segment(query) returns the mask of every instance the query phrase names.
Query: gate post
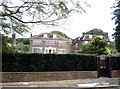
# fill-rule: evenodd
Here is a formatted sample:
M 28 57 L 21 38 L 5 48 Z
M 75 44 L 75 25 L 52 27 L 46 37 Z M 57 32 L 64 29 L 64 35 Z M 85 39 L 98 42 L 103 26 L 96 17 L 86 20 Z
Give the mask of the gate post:
M 98 79 L 100 77 L 106 77 L 111 78 L 111 65 L 110 58 L 108 58 L 104 55 L 99 55 L 101 56 L 97 56 L 97 75 Z

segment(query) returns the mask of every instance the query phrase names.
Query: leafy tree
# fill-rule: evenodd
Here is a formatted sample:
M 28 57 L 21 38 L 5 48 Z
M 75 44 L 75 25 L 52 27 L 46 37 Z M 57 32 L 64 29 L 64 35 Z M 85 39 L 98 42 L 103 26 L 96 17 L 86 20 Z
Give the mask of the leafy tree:
M 17 37 L 16 42 L 19 43 L 23 42 L 23 44 L 28 45 L 29 43 L 29 38 L 18 38 Z
M 65 33 L 58 31 L 53 31 L 50 33 L 53 33 L 59 35 L 68 39 L 72 39 L 65 34 Z
M 104 33 L 103 30 L 95 28 L 85 33 L 90 34 L 101 35 L 105 35 L 105 31 Z
M 0 35 L 2 36 L 2 52 L 5 53 L 15 53 L 19 51 L 13 46 L 13 44 L 10 44 L 8 43 L 9 39 L 8 37 Z
M 110 41 L 107 48 L 110 50 L 110 55 L 115 55 L 117 52 L 116 48 L 116 44 L 115 41 L 111 41 L 111 43 Z
M 24 53 L 25 52 L 29 52 L 29 45 L 24 45 L 23 48 Z
M 116 27 L 114 28 L 115 32 L 113 35 L 115 38 L 116 45 L 116 49 L 117 49 L 119 53 L 120 51 L 120 1 L 118 0 L 114 7 L 115 9 L 113 13 L 114 17 L 112 18 L 116 21 L 115 22 Z
M 107 40 L 105 39 L 100 38 L 102 37 L 97 37 L 93 39 L 92 42 L 87 44 L 83 45 L 83 47 L 82 51 L 85 53 L 94 54 L 99 55 L 103 54 L 107 54 L 107 48 L 106 50 L 107 44 Z
M 0 26 L 2 27 L 2 31 L 7 34 L 12 33 L 10 32 L 15 32 L 20 34 L 24 32 L 28 32 L 30 28 L 29 27 L 28 25 L 29 23 L 34 24 L 38 24 L 36 23 L 47 25 L 57 25 L 59 19 L 60 20 L 68 17 L 73 13 L 80 12 L 78 13 L 85 12 L 85 10 L 83 9 L 79 0 L 47 0 L 39 0 L 35 1 L 23 0 L 17 0 L 19 4 L 19 5 L 14 2 L 14 0 L 2 0 L 0 4 L 0 8 L 3 8 L 1 9 L 0 10 L 0 21 L 1 19 Z M 88 6 L 90 6 L 86 3 L 85 1 L 85 5 Z
M 116 45 L 115 41 L 110 41 L 112 42 L 109 42 L 108 46 L 114 49 L 116 49 Z

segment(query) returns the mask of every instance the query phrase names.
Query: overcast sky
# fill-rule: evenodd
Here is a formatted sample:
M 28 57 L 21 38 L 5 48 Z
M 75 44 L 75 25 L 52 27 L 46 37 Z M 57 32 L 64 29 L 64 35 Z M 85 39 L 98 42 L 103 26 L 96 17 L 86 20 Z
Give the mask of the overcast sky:
M 101 29 L 105 32 L 108 32 L 110 38 L 112 41 L 112 36 L 111 36 L 114 32 L 113 28 L 115 27 L 114 22 L 114 20 L 111 20 L 113 16 L 111 13 L 113 12 L 113 8 L 112 10 L 111 8 L 115 2 L 115 0 L 85 0 L 92 6 L 90 7 L 85 8 L 86 12 L 87 13 L 78 14 L 71 16 L 64 25 L 57 27 L 52 27 L 42 26 L 38 26 L 34 28 L 33 29 L 32 31 L 33 35 L 37 35 L 44 32 L 50 32 L 54 30 L 60 31 L 68 35 L 69 37 L 74 38 L 79 37 L 77 36 L 81 37 L 83 32 L 85 32 L 95 28 Z M 26 35 L 24 36 L 26 37 L 30 37 L 30 33 Z

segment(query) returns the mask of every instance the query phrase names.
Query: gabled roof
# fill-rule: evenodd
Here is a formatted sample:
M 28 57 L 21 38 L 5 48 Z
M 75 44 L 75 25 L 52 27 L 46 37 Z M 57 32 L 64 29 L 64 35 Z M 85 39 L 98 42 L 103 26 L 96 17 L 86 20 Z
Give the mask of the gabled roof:
M 62 36 L 51 33 L 41 33 L 41 34 L 31 37 L 31 39 L 38 39 L 51 40 L 62 40 L 69 41 L 69 39 L 62 37 Z M 45 34 L 47 34 L 47 37 L 44 37 Z M 57 36 L 53 38 L 53 35 L 55 35 Z
M 109 38 L 108 33 L 105 33 L 105 35 L 99 35 L 93 34 L 83 33 L 83 36 L 80 38 L 83 40 L 87 40 L 91 41 L 97 36 L 98 36 L 102 37 L 100 36 L 105 37 L 103 38 L 109 40 Z M 89 36 L 90 36 L 91 34 L 92 38 L 86 37 Z

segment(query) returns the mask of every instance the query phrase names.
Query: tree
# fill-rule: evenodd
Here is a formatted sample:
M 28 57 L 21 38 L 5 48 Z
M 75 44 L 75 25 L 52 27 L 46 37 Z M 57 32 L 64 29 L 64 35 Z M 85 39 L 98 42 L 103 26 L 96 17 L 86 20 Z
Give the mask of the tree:
M 105 39 L 100 38 L 102 37 L 97 37 L 93 39 L 92 42 L 84 45 L 83 46 L 82 52 L 85 53 L 94 54 L 99 55 L 103 54 L 107 54 L 107 48 L 106 50 L 107 44 L 107 40 Z
M 2 7 L 2 9 L 0 9 L 0 20 L 1 18 L 0 26 L 2 27 L 2 31 L 7 34 L 12 33 L 10 32 L 15 32 L 20 34 L 24 32 L 28 32 L 30 28 L 29 28 L 28 24 L 38 24 L 36 23 L 47 25 L 57 25 L 59 19 L 60 20 L 68 17 L 73 13 L 80 12 L 78 13 L 85 12 L 85 10 L 83 9 L 79 0 L 73 1 L 75 0 L 39 0 L 35 1 L 23 0 L 17 0 L 19 4 L 19 5 L 14 2 L 14 0 L 4 0 L 2 1 L 1 2 L 0 7 Z M 86 3 L 85 1 L 85 5 L 90 6 Z
M 116 27 L 114 28 L 115 32 L 113 35 L 115 39 L 116 44 L 116 48 L 118 51 L 119 53 L 120 51 L 120 1 L 118 0 L 114 7 L 112 8 L 116 8 L 115 9 L 113 13 L 114 17 L 112 18 L 116 21 L 115 22 Z
M 110 50 L 110 55 L 115 55 L 117 52 L 116 45 L 115 41 L 111 41 L 111 43 L 110 41 L 107 48 Z
M 28 45 L 29 43 L 29 38 L 17 38 L 16 41 L 17 43 L 21 43 L 21 41 L 24 45 Z
M 105 35 L 107 33 L 103 32 L 103 30 L 95 28 L 85 33 L 90 34 L 101 35 Z
M 1 36 L 3 37 L 1 37 L 2 39 L 2 52 L 5 53 L 15 53 L 19 51 L 12 45 L 14 44 L 10 44 L 8 43 L 9 39 L 8 37 L 4 36 L 0 35 Z
M 24 53 L 25 52 L 29 52 L 29 45 L 24 45 L 23 48 Z
M 52 31 L 50 32 L 58 35 L 59 35 L 68 39 L 72 39 L 65 34 L 65 33 L 58 31 Z

